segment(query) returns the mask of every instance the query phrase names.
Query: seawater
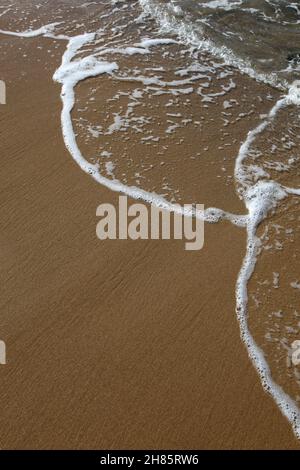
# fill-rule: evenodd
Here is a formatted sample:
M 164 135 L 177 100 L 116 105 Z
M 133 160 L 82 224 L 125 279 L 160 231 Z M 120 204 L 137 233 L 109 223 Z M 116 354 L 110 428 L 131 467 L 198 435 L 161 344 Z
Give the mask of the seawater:
M 61 124 L 64 141 L 72 157 L 83 171 L 108 188 L 165 209 L 214 223 L 229 221 L 248 234 L 244 260 L 236 284 L 236 311 L 242 338 L 263 385 L 292 425 L 296 435 L 300 438 L 300 372 L 292 361 L 293 342 L 300 338 L 299 206 L 300 85 L 298 81 L 300 52 L 298 48 L 300 12 L 297 2 L 262 0 L 160 1 L 156 0 L 83 2 L 62 2 L 55 12 L 46 9 L 47 3 L 32 2 L 32 8 L 16 6 L 10 2 L 0 8 L 1 34 L 30 39 L 38 37 L 64 42 L 65 47 L 60 66 L 53 74 L 53 79 L 60 84 L 62 105 Z M 183 204 L 201 196 L 207 207 L 203 212 L 185 212 Z

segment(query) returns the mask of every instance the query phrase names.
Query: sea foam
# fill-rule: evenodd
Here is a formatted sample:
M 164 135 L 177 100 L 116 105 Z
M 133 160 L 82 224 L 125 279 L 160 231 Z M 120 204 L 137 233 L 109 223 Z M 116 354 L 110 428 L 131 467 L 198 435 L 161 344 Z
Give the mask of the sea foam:
M 62 112 L 61 117 L 62 132 L 65 144 L 73 158 L 82 170 L 93 177 L 100 184 L 110 189 L 147 202 L 161 208 L 191 217 L 198 217 L 213 223 L 226 219 L 235 224 L 247 228 L 247 242 L 246 253 L 236 286 L 237 315 L 243 340 L 264 387 L 272 396 L 284 415 L 289 419 L 298 438 L 300 438 L 300 412 L 294 401 L 273 381 L 268 364 L 261 349 L 257 345 L 249 330 L 247 318 L 248 290 L 248 282 L 255 268 L 260 248 L 260 240 L 257 235 L 257 227 L 277 205 L 281 201 L 290 194 L 300 195 L 300 189 L 284 187 L 274 181 L 266 181 L 258 175 L 255 182 L 252 176 L 253 168 L 248 167 L 245 161 L 251 147 L 257 138 L 270 124 L 281 108 L 291 104 L 298 105 L 300 101 L 298 83 L 289 88 L 287 95 L 276 103 L 267 117 L 254 129 L 250 131 L 237 156 L 235 167 L 235 179 L 239 195 L 245 205 L 246 213 L 242 216 L 229 213 L 222 209 L 210 208 L 201 213 L 186 209 L 170 202 L 160 195 L 132 186 L 126 185 L 114 178 L 110 179 L 100 173 L 98 164 L 93 164 L 87 161 L 78 146 L 73 126 L 71 114 L 75 104 L 75 88 L 81 81 L 105 74 L 112 74 L 120 68 L 116 61 L 100 61 L 96 54 L 80 58 L 77 53 L 84 47 L 95 42 L 97 31 L 68 38 L 60 34 L 55 35 L 55 29 L 58 23 L 53 23 L 34 30 L 20 32 L 0 31 L 2 33 L 27 38 L 41 36 L 67 40 L 68 44 L 62 58 L 61 65 L 54 74 L 53 79 L 61 85 Z M 139 0 L 146 13 L 155 17 L 164 29 L 173 33 L 175 25 L 178 36 L 176 40 L 164 37 L 155 39 L 145 38 L 129 47 L 121 49 L 122 54 L 142 53 L 147 54 L 152 47 L 186 41 L 222 58 L 252 77 L 282 88 L 287 86 L 278 83 L 273 76 L 259 76 L 245 63 L 240 61 L 226 48 L 218 49 L 207 40 L 199 41 L 194 32 L 176 23 L 159 10 L 155 10 L 148 0 Z M 131 79 L 145 84 L 182 86 L 190 84 L 193 80 L 184 78 L 173 82 L 164 82 L 155 78 L 149 79 L 138 75 Z M 119 51 L 109 46 L 103 49 L 102 54 Z M 210 2 L 211 7 L 217 2 Z

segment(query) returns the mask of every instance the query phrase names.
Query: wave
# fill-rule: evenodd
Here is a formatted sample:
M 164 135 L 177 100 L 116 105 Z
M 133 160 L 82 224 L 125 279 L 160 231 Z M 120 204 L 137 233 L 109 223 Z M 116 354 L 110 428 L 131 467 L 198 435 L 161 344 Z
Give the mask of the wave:
M 198 217 L 210 223 L 215 223 L 225 219 L 245 229 L 247 233 L 247 243 L 245 259 L 238 277 L 236 291 L 237 313 L 242 339 L 247 347 L 248 353 L 259 375 L 265 390 L 271 394 L 280 409 L 292 425 L 296 436 L 300 439 L 300 411 L 295 401 L 273 380 L 269 365 L 264 355 L 251 334 L 248 324 L 248 283 L 255 269 L 260 252 L 261 241 L 257 233 L 258 227 L 278 205 L 291 194 L 300 196 L 300 188 L 289 188 L 273 180 L 262 177 L 247 160 L 252 147 L 257 139 L 271 124 L 281 110 L 289 106 L 296 106 L 300 104 L 299 82 L 289 86 L 287 82 L 279 80 L 277 74 L 258 73 L 251 65 L 238 57 L 227 47 L 218 47 L 211 40 L 201 38 L 191 25 L 182 21 L 180 9 L 172 15 L 149 0 L 139 0 L 144 14 L 136 17 L 136 22 L 144 22 L 149 15 L 159 23 L 163 35 L 154 40 L 142 38 L 139 42 L 135 42 L 124 48 L 111 44 L 102 44 L 100 48 L 94 47 L 100 39 L 101 31 L 97 30 L 89 33 L 67 36 L 56 31 L 60 26 L 54 23 L 35 30 L 20 32 L 0 31 L 0 33 L 28 38 L 36 36 L 44 36 L 67 41 L 67 46 L 63 55 L 60 67 L 55 71 L 53 79 L 61 85 L 61 96 L 62 104 L 61 123 L 64 142 L 72 157 L 83 171 L 91 176 L 100 184 L 112 190 L 126 194 L 136 199 L 141 199 L 158 207 L 190 217 Z M 89 78 L 101 76 L 112 76 L 116 79 L 122 79 L 122 75 L 116 76 L 120 66 L 117 60 L 112 61 L 100 59 L 104 55 L 120 54 L 122 58 L 136 53 L 149 54 L 152 47 L 160 47 L 169 43 L 174 43 L 174 30 L 177 35 L 176 41 L 183 42 L 194 48 L 199 48 L 219 58 L 255 79 L 287 91 L 286 95 L 278 100 L 270 112 L 255 129 L 250 130 L 246 139 L 241 146 L 236 159 L 234 176 L 238 194 L 244 203 L 245 215 L 234 214 L 218 208 L 209 208 L 202 212 L 187 211 L 184 207 L 173 203 L 156 193 L 126 184 L 116 179 L 111 179 L 101 174 L 98 163 L 90 163 L 80 150 L 74 129 L 72 114 L 76 101 L 76 88 L 79 83 Z M 157 79 L 152 79 L 152 83 L 165 88 L 178 86 L 183 83 L 163 82 L 157 83 Z M 217 4 L 223 8 L 229 8 L 228 2 L 209 2 L 206 6 L 211 8 Z M 123 1 L 118 8 L 118 2 L 114 2 L 114 10 L 128 8 Z M 81 52 L 87 50 L 93 45 L 91 54 L 80 56 Z M 142 76 L 135 76 L 134 79 L 149 85 Z M 171 38 L 164 37 L 168 33 L 173 33 Z M 237 6 L 238 2 L 233 2 L 230 7 Z

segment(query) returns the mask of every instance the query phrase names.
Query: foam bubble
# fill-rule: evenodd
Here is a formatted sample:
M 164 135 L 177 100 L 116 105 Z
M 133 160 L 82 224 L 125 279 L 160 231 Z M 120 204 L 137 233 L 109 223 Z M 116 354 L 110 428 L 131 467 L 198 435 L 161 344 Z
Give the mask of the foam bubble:
M 56 22 L 43 26 L 38 29 L 34 30 L 29 30 L 22 32 L 17 32 L 2 30 L 0 30 L 0 34 L 2 34 L 19 37 L 28 38 L 43 36 L 53 37 L 54 36 L 50 33 L 53 33 L 56 27 L 57 26 L 61 24 L 60 22 Z
M 287 99 L 289 103 L 297 105 L 300 105 L 300 80 L 297 80 L 293 82 L 289 89 Z
M 235 215 L 217 208 L 210 208 L 201 213 L 173 204 L 160 195 L 132 186 L 126 185 L 114 178 L 112 161 L 106 162 L 106 172 L 112 179 L 102 175 L 97 164 L 91 164 L 85 159 L 78 146 L 73 126 L 71 114 L 75 103 L 75 87 L 83 80 L 103 74 L 111 74 L 118 70 L 118 63 L 99 60 L 99 54 L 91 55 L 81 58 L 77 54 L 83 47 L 93 43 L 97 33 L 86 33 L 68 39 L 68 44 L 62 59 L 61 65 L 54 74 L 53 79 L 62 85 L 61 95 L 62 103 L 61 124 L 65 144 L 73 158 L 82 170 L 93 177 L 100 184 L 114 191 L 121 192 L 136 199 L 140 199 L 161 208 L 190 217 L 197 217 L 213 223 L 223 220 L 228 220 L 235 224 L 247 229 L 247 244 L 246 253 L 236 286 L 237 312 L 242 338 L 246 345 L 249 354 L 259 374 L 265 390 L 270 393 L 281 410 L 292 424 L 296 435 L 300 438 L 300 411 L 291 399 L 272 379 L 269 367 L 262 352 L 250 333 L 247 320 L 248 282 L 254 270 L 261 243 L 256 233 L 259 223 L 289 194 L 300 196 L 300 189 L 283 187 L 274 181 L 267 181 L 264 173 L 259 171 L 259 167 L 246 165 L 245 161 L 251 147 L 258 135 L 264 131 L 282 107 L 291 104 L 300 104 L 299 82 L 294 83 L 290 88 L 287 96 L 277 102 L 268 115 L 256 128 L 250 131 L 237 156 L 235 168 L 235 177 L 240 196 L 243 200 L 247 211 L 245 215 Z M 201 39 L 180 23 L 171 21 L 169 17 L 161 14 L 160 10 L 154 11 L 148 0 L 140 0 L 140 4 L 173 33 L 175 25 L 180 39 L 201 47 L 234 65 L 255 78 L 274 84 L 273 76 L 259 76 L 245 63 L 240 61 L 226 48 L 218 49 L 210 41 Z M 178 43 L 176 40 L 163 37 L 154 39 L 143 38 L 140 43 L 119 49 L 104 47 L 100 54 L 115 52 L 125 54 L 148 53 L 150 47 Z M 193 76 L 186 76 L 187 70 L 182 70 L 182 79 L 169 82 L 163 81 L 155 77 L 149 78 L 142 76 L 126 77 L 126 80 L 139 81 L 146 85 L 169 86 L 176 87 L 190 85 L 201 76 L 203 79 L 203 70 L 195 69 Z M 5 34 L 28 38 L 37 36 L 54 37 L 55 28 L 59 23 L 52 23 L 36 30 L 17 32 L 0 31 Z M 209 1 L 211 7 L 226 6 L 226 1 Z M 178 93 L 189 93 L 193 91 L 192 86 L 171 91 Z M 115 118 L 112 130 L 121 125 L 120 119 Z

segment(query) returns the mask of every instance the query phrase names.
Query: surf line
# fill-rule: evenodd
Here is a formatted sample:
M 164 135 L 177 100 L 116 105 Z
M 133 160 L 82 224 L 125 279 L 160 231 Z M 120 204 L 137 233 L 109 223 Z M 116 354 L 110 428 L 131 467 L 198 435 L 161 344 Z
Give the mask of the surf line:
M 71 37 L 60 34 L 55 34 L 55 28 L 61 24 L 56 22 L 43 26 L 38 29 L 19 32 L 0 30 L 0 34 L 16 36 L 26 38 L 31 38 L 40 36 L 54 39 L 67 40 L 68 44 L 62 58 L 61 64 L 54 74 L 53 79 L 62 85 L 61 94 L 62 105 L 61 120 L 62 131 L 65 145 L 71 155 L 81 169 L 102 185 L 113 191 L 122 193 L 134 199 L 140 199 L 157 207 L 185 217 L 195 217 L 210 223 L 216 223 L 222 220 L 227 220 L 240 227 L 246 227 L 247 221 L 247 215 L 234 214 L 218 208 L 208 208 L 202 211 L 192 210 L 170 202 L 161 195 L 149 192 L 135 186 L 128 186 L 116 179 L 110 179 L 102 175 L 99 171 L 99 165 L 88 162 L 82 154 L 77 144 L 71 116 L 75 103 L 75 88 L 81 81 L 105 74 L 111 74 L 119 68 L 116 62 L 101 61 L 92 55 L 80 59 L 74 60 L 79 50 L 96 39 L 98 31 L 79 35 Z M 157 39 L 150 45 L 154 46 L 165 43 L 166 39 Z M 145 53 L 151 52 L 145 48 Z
M 106 178 L 99 171 L 99 165 L 88 162 L 82 154 L 77 144 L 72 121 L 71 113 L 75 104 L 75 88 L 78 83 L 86 79 L 104 74 L 111 74 L 119 68 L 117 62 L 112 62 L 100 61 L 93 56 L 88 56 L 78 60 L 73 60 L 76 55 L 81 48 L 89 43 L 93 42 L 96 37 L 96 33 L 86 33 L 70 39 L 66 50 L 63 56 L 61 65 L 54 74 L 53 79 L 62 85 L 61 97 L 63 106 L 61 117 L 62 130 L 65 144 L 73 158 L 83 171 L 91 175 L 100 184 L 116 192 L 120 192 L 134 199 L 140 199 L 154 205 L 159 208 L 181 215 L 188 217 L 195 217 L 211 223 L 215 223 L 221 220 L 229 220 L 234 224 L 240 226 L 245 227 L 246 223 L 246 216 L 236 215 L 217 208 L 209 208 L 202 211 L 188 209 L 177 204 L 172 204 L 163 197 L 157 194 L 149 192 L 135 186 L 128 186 L 124 184 L 119 180 Z
M 61 65 L 54 74 L 53 79 L 62 85 L 61 96 L 62 102 L 61 123 L 64 142 L 72 157 L 83 171 L 90 175 L 99 183 L 113 191 L 119 192 L 136 199 L 141 199 L 159 208 L 190 217 L 198 217 L 209 223 L 216 223 L 222 220 L 227 220 L 238 226 L 246 228 L 247 232 L 247 244 L 246 255 L 236 283 L 236 311 L 240 327 L 241 337 L 245 344 L 250 358 L 258 372 L 264 388 L 274 399 L 281 411 L 291 423 L 296 436 L 300 439 L 300 411 L 295 403 L 272 379 L 269 367 L 262 352 L 252 337 L 248 327 L 247 318 L 247 284 L 255 268 L 259 250 L 259 239 L 256 235 L 257 227 L 267 216 L 270 210 L 275 208 L 278 202 L 292 193 L 292 188 L 287 189 L 273 181 L 260 180 L 254 185 L 248 188 L 242 178 L 245 171 L 243 164 L 249 149 L 256 136 L 264 130 L 272 120 L 282 106 L 293 103 L 298 105 L 298 91 L 290 88 L 288 95 L 277 103 L 271 111 L 267 119 L 256 128 L 249 132 L 247 139 L 241 147 L 236 160 L 235 176 L 237 184 L 241 183 L 242 189 L 238 190 L 239 195 L 244 201 L 248 213 L 244 215 L 235 215 L 218 208 L 208 208 L 201 212 L 187 211 L 182 207 L 171 203 L 161 196 L 133 186 L 128 186 L 117 180 L 111 180 L 100 174 L 98 165 L 89 163 L 84 157 L 78 147 L 72 121 L 71 113 L 75 104 L 75 87 L 83 80 L 105 74 L 111 74 L 118 69 L 118 64 L 114 62 L 100 61 L 92 55 L 77 60 L 73 60 L 82 47 L 94 41 L 97 36 L 97 32 L 70 37 L 54 34 L 55 25 L 53 23 L 37 30 L 16 33 L 0 30 L 0 33 L 24 37 L 42 36 L 55 39 L 63 39 L 69 42 L 63 55 Z M 299 190 L 295 189 L 293 194 L 297 195 Z
M 183 15 L 177 14 L 175 4 L 170 5 L 166 4 L 162 5 L 153 4 L 152 0 L 137 0 L 143 10 L 145 17 L 153 18 L 165 33 L 176 34 L 181 42 L 211 54 L 215 57 L 221 59 L 224 63 L 237 69 L 254 79 L 272 86 L 282 91 L 288 90 L 288 82 L 285 80 L 279 81 L 275 72 L 269 74 L 256 72 L 251 65 L 250 61 L 240 58 L 228 47 L 224 45 L 220 46 L 216 45 L 212 40 L 207 37 L 203 38 L 196 29 L 190 24 L 184 23 L 182 20 Z
M 206 209 L 202 214 L 195 214 L 208 222 L 217 222 L 223 219 L 229 220 L 237 225 L 246 227 L 247 233 L 247 244 L 246 255 L 236 283 L 236 312 L 240 327 L 241 337 L 246 346 L 250 358 L 260 377 L 263 387 L 273 398 L 281 411 L 291 423 L 296 436 L 300 439 L 300 412 L 296 404 L 272 379 L 269 367 L 262 352 L 256 343 L 249 330 L 247 320 L 247 284 L 255 268 L 259 247 L 259 240 L 256 235 L 257 227 L 267 216 L 270 210 L 275 208 L 278 202 L 286 197 L 288 193 L 277 183 L 270 181 L 260 181 L 239 195 L 244 201 L 248 214 L 244 216 L 237 216 L 215 208 Z M 110 180 L 99 173 L 99 167 L 86 161 L 78 148 L 72 124 L 71 112 L 75 104 L 75 86 L 82 80 L 102 73 L 111 73 L 119 68 L 116 63 L 99 62 L 92 56 L 76 61 L 72 60 L 82 46 L 94 40 L 96 36 L 87 35 L 71 38 L 63 58 L 61 67 L 54 73 L 54 79 L 63 85 L 61 95 L 63 106 L 61 121 L 65 143 L 71 154 L 82 170 L 91 175 L 96 181 L 114 191 L 120 192 L 135 199 L 141 199 L 158 207 L 186 215 L 181 208 L 177 208 L 162 197 L 135 187 L 129 187 L 116 180 Z M 292 102 L 298 105 L 294 89 L 290 89 L 289 94 L 277 103 L 271 111 L 267 120 L 262 122 L 257 128 L 250 132 L 237 157 L 235 174 L 236 182 L 242 182 L 243 164 L 249 149 L 256 136 L 266 128 L 281 107 Z
M 280 109 L 289 105 L 300 105 L 300 82 L 296 81 L 290 88 L 288 94 L 276 103 L 265 120 L 249 133 L 245 141 L 241 146 L 236 160 L 235 179 L 240 186 L 238 190 L 239 196 L 243 199 L 249 214 L 247 225 L 247 245 L 246 254 L 238 278 L 236 286 L 236 311 L 242 339 L 247 348 L 248 354 L 260 377 L 264 390 L 271 395 L 279 408 L 289 421 L 297 438 L 300 439 L 300 411 L 297 405 L 272 378 L 270 369 L 263 352 L 256 343 L 249 329 L 247 319 L 248 293 L 248 283 L 255 269 L 260 249 L 260 240 L 256 234 L 258 226 L 267 216 L 271 209 L 275 208 L 277 204 L 289 195 L 300 196 L 300 189 L 287 188 L 273 181 L 260 180 L 252 186 L 246 183 L 246 177 L 247 167 L 244 166 L 244 162 L 256 137 L 266 129 L 275 118 Z
M 246 218 L 247 242 L 246 254 L 236 284 L 236 313 L 240 328 L 240 333 L 251 360 L 258 373 L 265 391 L 271 395 L 281 411 L 289 421 L 297 438 L 300 439 L 300 411 L 295 402 L 273 381 L 269 367 L 262 351 L 256 343 L 249 330 L 247 319 L 248 293 L 248 282 L 254 271 L 259 254 L 260 241 L 256 234 L 258 226 L 267 216 L 269 212 L 277 206 L 278 202 L 291 194 L 300 196 L 300 189 L 285 188 L 274 181 L 259 180 L 253 187 L 246 183 L 247 168 L 244 163 L 250 148 L 256 137 L 267 128 L 282 107 L 291 104 L 300 105 L 300 82 L 295 82 L 291 87 L 286 80 L 281 84 L 273 73 L 269 75 L 256 73 L 248 63 L 240 60 L 226 47 L 217 48 L 209 39 L 203 39 L 187 26 L 182 24 L 181 20 L 175 16 L 171 17 L 166 10 L 168 7 L 155 6 L 148 0 L 139 0 L 145 15 L 154 18 L 162 30 L 172 33 L 176 31 L 181 42 L 192 45 L 208 52 L 222 59 L 228 64 L 233 66 L 258 81 L 266 83 L 288 94 L 279 100 L 271 110 L 267 118 L 254 129 L 250 131 L 237 156 L 235 167 L 235 180 L 239 197 L 243 200 L 248 213 Z

